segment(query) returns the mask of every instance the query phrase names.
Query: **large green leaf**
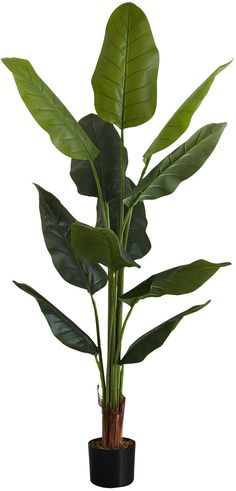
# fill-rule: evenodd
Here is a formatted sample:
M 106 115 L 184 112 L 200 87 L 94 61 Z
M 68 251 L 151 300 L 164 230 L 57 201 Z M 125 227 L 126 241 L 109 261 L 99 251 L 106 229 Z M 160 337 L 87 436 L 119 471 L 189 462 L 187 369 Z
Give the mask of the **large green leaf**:
M 153 116 L 156 106 L 156 84 L 159 61 L 159 56 L 148 21 L 142 10 L 132 3 L 124 3 L 113 12 L 108 22 L 102 48 L 92 80 L 95 97 L 95 104 L 96 110 L 100 117 L 106 121 L 114 123 L 121 128 L 136 126 L 146 122 Z
M 94 160 L 98 154 L 98 150 L 94 145 L 74 118 L 64 105 L 55 95 L 37 74 L 28 60 L 17 58 L 4 58 L 2 61 L 13 74 L 18 90 L 24 102 L 34 118 L 37 122 L 49 135 L 53 144 L 64 154 L 72 158 L 76 158 L 86 160 Z
M 99 149 L 99 153 L 94 163 L 99 179 L 101 185 L 104 201 L 108 201 L 115 197 L 120 195 L 120 173 L 121 151 L 123 151 L 124 167 L 127 168 L 128 159 L 126 149 L 122 145 L 120 137 L 113 125 L 107 122 L 103 121 L 100 117 L 95 114 L 89 114 L 78 122 L 93 143 Z M 92 169 L 89 161 L 84 160 L 72 159 L 71 166 L 71 176 L 77 187 L 79 193 L 85 195 L 98 197 L 97 187 Z
M 53 263 L 55 267 L 64 280 L 78 287 L 86 289 L 92 294 L 104 287 L 107 281 L 107 275 L 100 265 L 90 263 L 84 259 L 77 260 L 71 245 L 70 234 L 71 236 L 71 226 L 76 220 L 66 209 L 54 195 L 48 192 L 36 184 L 39 194 L 39 203 L 43 234 L 46 246 L 51 255 Z
M 176 189 L 181 182 L 192 176 L 195 172 L 199 170 L 204 163 L 211 154 L 216 146 L 220 137 L 226 126 L 226 123 L 213 124 L 215 123 L 204 126 L 200 129 L 183 144 L 166 157 L 143 178 L 133 191 L 131 195 L 123 201 L 128 205 L 133 205 L 140 201 L 154 199 L 170 194 Z
M 170 119 L 152 143 L 143 156 L 145 164 L 149 162 L 153 154 L 167 147 L 173 143 L 185 132 L 189 125 L 192 117 L 195 112 L 196 111 L 207 94 L 216 76 L 231 63 L 232 61 L 220 66 L 194 91 L 178 109 Z
M 134 288 L 126 293 L 121 298 L 122 300 L 131 306 L 137 303 L 139 300 L 150 297 L 159 297 L 166 294 L 175 295 L 187 294 L 196 290 L 203 284 L 221 268 L 232 264 L 228 262 L 220 263 L 212 263 L 205 260 L 198 260 L 189 264 L 178 266 L 152 276 L 138 285 Z
M 125 251 L 121 249 L 118 238 L 112 230 L 104 228 L 96 228 L 77 222 L 72 225 L 71 234 L 71 242 L 77 259 L 85 258 L 89 261 L 102 264 L 114 270 L 125 267 L 138 266 Z
M 89 336 L 83 331 L 72 321 L 46 299 L 42 296 L 36 291 L 28 285 L 19 283 L 14 281 L 14 284 L 27 293 L 33 296 L 37 301 L 41 310 L 47 321 L 54 336 L 65 345 L 76 350 L 87 353 L 95 355 L 98 353 L 98 348 Z
M 195 306 L 175 316 L 156 327 L 143 335 L 136 340 L 128 349 L 126 353 L 120 362 L 121 365 L 141 362 L 143 360 L 153 351 L 161 346 L 170 334 L 176 327 L 183 317 L 192 313 L 196 312 L 204 307 L 209 304 L 210 300 L 204 304 Z
M 135 260 L 143 257 L 149 252 L 151 248 L 151 244 L 146 231 L 147 226 L 147 222 L 144 203 L 139 201 L 133 211 L 129 232 L 128 241 L 126 249 L 131 258 Z M 118 235 L 119 229 L 120 203 L 119 198 L 115 198 L 109 201 L 110 225 L 115 234 Z M 100 205 L 98 200 L 97 207 L 97 218 L 96 227 L 103 227 L 103 218 Z M 126 177 L 126 195 L 129 195 L 132 190 L 135 186 L 131 179 Z M 128 210 L 126 206 L 124 211 L 125 217 Z

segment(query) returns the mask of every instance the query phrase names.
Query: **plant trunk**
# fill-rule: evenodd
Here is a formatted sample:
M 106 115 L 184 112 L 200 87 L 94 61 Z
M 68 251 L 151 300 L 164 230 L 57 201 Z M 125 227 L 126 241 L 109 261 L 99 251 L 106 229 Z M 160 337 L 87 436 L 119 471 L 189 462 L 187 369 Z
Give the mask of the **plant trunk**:
M 125 402 L 125 398 L 123 395 L 121 401 L 120 399 L 119 407 L 115 410 L 109 407 L 102 407 L 102 447 L 112 449 L 118 448 L 122 448 L 123 421 L 124 417 Z

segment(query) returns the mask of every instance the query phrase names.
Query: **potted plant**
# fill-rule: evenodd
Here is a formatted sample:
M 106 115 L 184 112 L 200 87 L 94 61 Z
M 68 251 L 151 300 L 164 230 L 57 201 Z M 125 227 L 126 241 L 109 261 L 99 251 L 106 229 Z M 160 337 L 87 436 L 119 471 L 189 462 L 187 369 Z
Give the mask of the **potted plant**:
M 134 341 L 124 355 L 122 351 L 122 339 L 130 316 L 137 303 L 144 298 L 186 294 L 197 289 L 221 268 L 230 264 L 229 262 L 214 263 L 201 259 L 154 274 L 124 293 L 124 268 L 140 267 L 137 261 L 149 252 L 151 245 L 146 231 L 147 225 L 144 202 L 173 193 L 180 183 L 193 175 L 204 163 L 214 150 L 227 123 L 214 123 L 205 125 L 158 163 L 148 170 L 152 157 L 176 141 L 187 129 L 193 115 L 207 94 L 217 74 L 227 67 L 228 63 L 217 68 L 182 104 L 148 147 L 143 157 L 144 164 L 136 184 L 127 176 L 128 156 L 124 137 L 125 129 L 143 124 L 153 116 L 156 108 L 156 91 L 159 56 L 148 21 L 142 10 L 132 3 L 124 3 L 113 12 L 108 22 L 101 52 L 92 79 L 95 101 L 96 114 L 90 114 L 77 121 L 63 104 L 37 74 L 28 60 L 4 57 L 3 62 L 12 73 L 21 97 L 38 124 L 48 132 L 52 142 L 60 152 L 71 158 L 71 176 L 80 194 L 97 198 L 97 221 L 95 227 L 77 221 L 55 196 L 38 185 L 40 211 L 44 240 L 55 267 L 64 280 L 88 291 L 94 313 L 96 332 L 96 342 L 54 305 L 28 285 L 15 282 L 17 286 L 35 298 L 55 337 L 70 348 L 93 355 L 100 376 L 101 390 L 99 401 L 102 411 L 102 436 L 89 442 L 91 482 L 104 487 L 114 487 L 128 485 L 133 481 L 134 471 L 135 442 L 122 434 L 125 405 L 123 390 L 124 365 L 140 362 L 153 351 L 160 347 L 183 318 L 205 307 L 210 301 L 189 308 L 150 330 Z M 108 322 L 107 337 L 107 358 L 105 362 L 100 333 L 100 323 L 95 293 L 107 285 Z M 124 304 L 128 310 L 123 314 Z

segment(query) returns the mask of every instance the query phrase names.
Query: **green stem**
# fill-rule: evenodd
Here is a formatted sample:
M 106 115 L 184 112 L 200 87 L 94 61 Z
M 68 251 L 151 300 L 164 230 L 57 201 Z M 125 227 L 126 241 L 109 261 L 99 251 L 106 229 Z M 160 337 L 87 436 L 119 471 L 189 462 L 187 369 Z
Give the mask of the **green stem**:
M 94 311 L 94 313 L 96 326 L 97 342 L 98 346 L 99 362 L 96 357 L 96 359 L 100 373 L 102 388 L 103 395 L 103 399 L 104 401 L 106 389 L 105 378 L 104 368 L 103 361 L 101 344 L 100 329 L 98 313 L 96 303 L 94 298 L 92 294 L 90 292 L 90 295 Z
M 121 396 L 123 392 L 123 388 L 124 374 L 124 366 L 123 364 L 121 368 L 120 381 L 120 394 Z
M 143 179 L 150 161 L 150 157 L 145 163 L 143 170 L 139 179 L 138 184 L 139 184 L 142 179 Z
M 107 362 L 106 385 L 106 397 L 105 399 L 106 407 L 113 403 L 114 396 L 113 377 L 113 362 L 114 340 L 114 330 L 115 310 L 116 304 L 115 287 L 115 283 L 113 269 L 112 271 L 109 267 L 108 272 L 108 337 L 107 358 Z
M 130 225 L 133 211 L 134 206 L 132 204 L 128 210 L 124 219 L 122 228 L 120 236 L 120 243 L 122 244 L 124 241 L 125 231 L 128 224 Z
M 117 346 L 115 356 L 115 363 L 118 363 L 120 358 L 120 353 L 122 340 L 125 329 L 130 316 L 135 305 L 134 303 L 130 308 L 130 309 L 127 314 L 123 324 L 120 332 L 118 341 L 117 342 Z
M 107 214 L 107 212 L 101 186 L 99 178 L 97 173 L 96 168 L 92 160 L 90 160 L 90 165 L 92 169 L 98 192 L 98 195 L 101 208 L 102 212 L 104 227 L 109 228 Z

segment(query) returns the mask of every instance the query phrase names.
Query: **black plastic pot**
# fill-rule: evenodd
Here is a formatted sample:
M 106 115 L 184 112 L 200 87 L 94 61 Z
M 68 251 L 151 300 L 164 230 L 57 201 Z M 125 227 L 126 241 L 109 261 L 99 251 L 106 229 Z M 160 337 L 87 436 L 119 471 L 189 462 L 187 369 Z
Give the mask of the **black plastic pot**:
M 91 440 L 88 444 L 89 452 L 90 474 L 90 479 L 92 483 L 98 486 L 110 488 L 117 487 L 126 486 L 132 483 L 134 479 L 135 444 L 135 441 L 128 438 L 123 438 L 123 440 L 132 442 L 132 444 L 125 448 L 113 449 L 102 449 L 92 444 L 97 441 L 101 441 L 101 438 Z

